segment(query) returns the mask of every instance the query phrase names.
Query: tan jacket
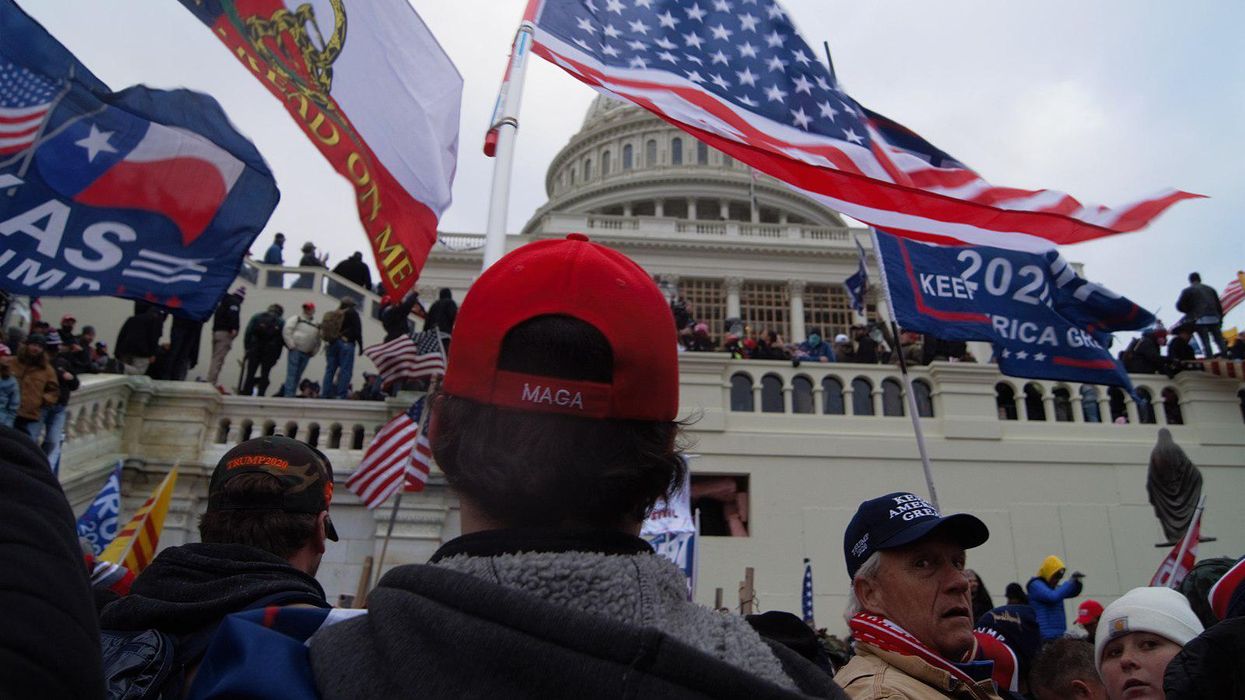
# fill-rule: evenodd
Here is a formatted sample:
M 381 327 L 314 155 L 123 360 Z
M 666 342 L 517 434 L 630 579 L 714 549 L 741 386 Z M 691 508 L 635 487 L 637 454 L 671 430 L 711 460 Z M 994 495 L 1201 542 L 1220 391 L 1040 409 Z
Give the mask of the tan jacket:
M 17 379 L 21 389 L 21 401 L 17 416 L 29 420 L 40 420 L 42 408 L 56 404 L 59 399 L 59 385 L 56 372 L 50 363 L 45 362 L 42 366 L 33 366 L 21 361 L 17 356 L 5 358 L 4 362 L 9 366 L 13 377 Z M 24 347 L 19 352 L 26 352 Z
M 946 671 L 930 665 L 918 658 L 881 650 L 864 643 L 857 643 L 856 656 L 834 676 L 835 682 L 854 700 L 941 700 L 945 698 L 959 698 L 967 700 L 1000 700 L 992 681 L 986 680 L 970 686 L 955 679 Z

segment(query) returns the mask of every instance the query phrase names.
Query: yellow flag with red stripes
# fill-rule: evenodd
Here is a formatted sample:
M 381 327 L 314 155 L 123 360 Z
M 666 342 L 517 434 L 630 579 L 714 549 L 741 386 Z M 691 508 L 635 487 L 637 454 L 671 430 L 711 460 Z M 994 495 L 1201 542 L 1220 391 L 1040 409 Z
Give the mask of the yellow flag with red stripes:
M 177 477 L 177 467 L 174 466 L 148 499 L 98 558 L 100 560 L 123 565 L 136 575 L 142 571 L 154 557 Z

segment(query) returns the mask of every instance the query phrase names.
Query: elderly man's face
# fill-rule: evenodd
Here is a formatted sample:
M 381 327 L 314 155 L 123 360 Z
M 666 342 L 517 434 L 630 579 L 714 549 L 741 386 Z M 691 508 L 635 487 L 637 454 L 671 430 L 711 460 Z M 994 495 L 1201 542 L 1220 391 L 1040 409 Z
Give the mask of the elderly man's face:
M 936 535 L 906 547 L 882 551 L 878 576 L 873 580 L 861 579 L 858 584 L 857 595 L 866 609 L 882 615 L 902 627 L 948 660 L 959 662 L 973 648 L 972 619 L 968 580 L 964 572 L 966 557 L 964 547 L 944 535 Z

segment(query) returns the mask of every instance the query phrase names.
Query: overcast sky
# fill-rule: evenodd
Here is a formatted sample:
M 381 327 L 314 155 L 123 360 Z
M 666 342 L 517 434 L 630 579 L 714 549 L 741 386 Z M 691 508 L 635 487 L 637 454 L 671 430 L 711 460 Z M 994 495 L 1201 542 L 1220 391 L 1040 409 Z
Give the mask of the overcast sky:
M 787 0 L 783 4 L 811 46 L 829 39 L 841 84 L 862 104 L 906 124 L 998 185 L 1063 190 L 1083 200 L 1112 206 L 1169 186 L 1208 195 L 1210 199 L 1180 203 L 1146 230 L 1064 248 L 1065 257 L 1085 263 L 1087 276 L 1175 321 L 1174 300 L 1193 269 L 1219 290 L 1245 262 L 1245 40 L 1245 1 L 1175 3 L 1168 0 L 1048 0 L 1044 2 Z M 349 189 L 296 127 L 283 108 L 176 0 L 17 0 L 114 90 L 139 82 L 158 87 L 187 87 L 213 94 L 269 161 L 282 192 L 282 201 L 253 250 L 260 255 L 277 230 L 288 233 L 287 262 L 304 240 L 313 240 L 331 254 L 330 264 L 367 245 Z M 442 231 L 483 232 L 493 161 L 482 156 L 481 144 L 524 0 L 410 0 L 456 64 L 465 80 L 455 201 L 442 219 Z M 594 91 L 534 56 L 529 64 L 509 214 L 509 231 L 516 232 L 545 199 L 544 175 L 551 158 L 579 128 Z M 1245 325 L 1245 310 L 1231 314 L 1226 325 Z M 365 12 L 366 0 L 347 1 L 350 13 Z

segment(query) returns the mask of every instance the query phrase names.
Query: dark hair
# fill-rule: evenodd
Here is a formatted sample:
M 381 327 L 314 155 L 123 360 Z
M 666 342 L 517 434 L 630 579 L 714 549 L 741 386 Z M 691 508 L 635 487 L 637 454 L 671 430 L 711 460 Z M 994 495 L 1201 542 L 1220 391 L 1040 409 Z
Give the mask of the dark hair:
M 1188 277 L 1189 282 L 1194 283 L 1200 283 L 1201 281 L 1200 274 L 1197 272 L 1191 272 Z
M 304 546 L 316 533 L 317 514 L 293 513 L 276 510 L 209 510 L 200 517 L 199 527 L 201 541 L 205 543 L 230 544 L 243 544 L 267 551 L 279 557 L 287 559 Z M 278 494 L 283 492 L 280 483 L 268 474 L 240 474 L 221 485 L 220 493 L 245 492 L 261 494 Z
M 682 483 L 686 470 L 677 441 L 681 426 L 678 422 L 587 418 L 500 408 L 442 393 L 434 398 L 435 429 L 431 439 L 433 454 L 452 487 L 488 514 L 509 526 L 547 526 L 576 525 L 615 529 L 630 519 L 641 520 L 657 500 Z M 613 358 L 609 342 L 594 326 L 566 316 L 541 316 L 518 325 L 505 336 L 500 352 L 499 369 L 581 381 L 610 382 L 613 375 Z
M 1086 640 L 1065 637 L 1048 641 L 1033 661 L 1029 677 L 1030 690 L 1035 692 L 1039 689 L 1045 689 L 1059 697 L 1074 697 L 1071 685 L 1072 681 L 1079 680 L 1090 682 L 1099 682 L 1099 675 L 1094 663 L 1094 646 Z

